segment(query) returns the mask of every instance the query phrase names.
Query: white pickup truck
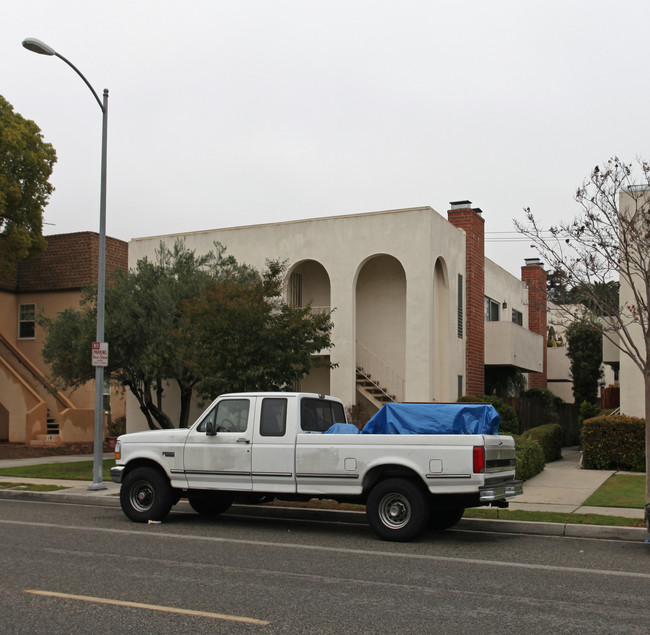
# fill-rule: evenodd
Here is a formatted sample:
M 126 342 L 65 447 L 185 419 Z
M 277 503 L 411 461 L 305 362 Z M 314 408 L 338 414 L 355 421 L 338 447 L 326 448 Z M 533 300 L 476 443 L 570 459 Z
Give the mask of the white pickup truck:
M 513 438 L 496 434 L 370 434 L 324 433 L 334 424 L 346 423 L 344 405 L 337 398 L 309 393 L 227 393 L 217 398 L 190 428 L 132 433 L 119 437 L 116 446 L 116 466 L 111 469 L 111 480 L 121 484 L 120 499 L 123 512 L 133 521 L 161 520 L 183 496 L 197 512 L 212 517 L 224 512 L 236 501 L 260 503 L 274 499 L 287 500 L 331 499 L 365 504 L 369 524 L 380 538 L 407 542 L 427 527 L 446 529 L 458 523 L 466 508 L 487 505 L 506 507 L 508 499 L 522 492 L 521 481 L 515 481 L 515 452 Z M 436 404 L 429 404 L 434 420 Z M 337 428 L 354 429 L 348 424 Z

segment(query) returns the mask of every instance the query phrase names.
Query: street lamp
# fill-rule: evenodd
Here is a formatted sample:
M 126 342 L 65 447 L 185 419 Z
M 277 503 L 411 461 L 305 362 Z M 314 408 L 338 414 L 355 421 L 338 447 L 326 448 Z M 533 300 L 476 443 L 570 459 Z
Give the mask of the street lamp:
M 25 48 L 39 54 L 58 57 L 71 67 L 81 78 L 91 91 L 102 111 L 101 183 L 100 190 L 99 260 L 98 265 L 97 314 L 96 341 L 103 344 L 104 336 L 105 292 L 106 264 L 106 235 L 105 231 L 106 213 L 106 173 L 107 139 L 108 88 L 103 90 L 103 101 L 100 100 L 95 90 L 81 72 L 68 60 L 42 41 L 34 38 L 27 38 L 21 43 Z M 107 489 L 102 480 L 103 426 L 103 399 L 104 367 L 96 364 L 95 369 L 94 440 L 93 483 L 88 486 L 88 490 L 96 490 Z

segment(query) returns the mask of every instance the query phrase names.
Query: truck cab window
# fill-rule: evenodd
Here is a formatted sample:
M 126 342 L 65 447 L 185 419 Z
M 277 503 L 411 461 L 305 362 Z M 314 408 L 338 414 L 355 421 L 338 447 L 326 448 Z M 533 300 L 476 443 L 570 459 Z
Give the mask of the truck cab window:
M 344 409 L 340 403 L 322 399 L 308 398 L 303 398 L 301 402 L 301 430 L 311 432 L 322 432 L 326 430 L 335 423 L 345 423 L 346 419 Z
M 240 433 L 246 431 L 248 424 L 248 420 L 250 401 L 246 399 L 221 400 L 203 420 L 196 430 L 203 433 L 206 429 L 206 422 L 211 421 L 215 421 L 217 432 L 233 432 Z
M 274 436 L 279 437 L 284 436 L 286 429 L 287 400 L 284 398 L 265 398 L 262 403 L 260 423 L 260 436 Z

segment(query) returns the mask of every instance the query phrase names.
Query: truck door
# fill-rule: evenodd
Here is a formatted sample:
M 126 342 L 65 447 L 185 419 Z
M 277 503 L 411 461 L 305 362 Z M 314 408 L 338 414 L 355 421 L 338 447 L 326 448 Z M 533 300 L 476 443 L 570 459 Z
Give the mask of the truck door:
M 295 464 L 294 452 L 295 448 L 295 405 L 288 409 L 289 399 L 284 397 L 264 397 L 259 400 L 259 430 L 255 430 L 252 457 L 253 480 L 255 491 L 274 492 L 295 492 L 296 488 L 294 468 Z M 291 404 L 295 404 L 294 397 Z
M 251 445 L 255 407 L 254 398 L 234 397 L 219 400 L 208 414 L 188 435 L 184 450 L 184 468 L 189 487 L 199 489 L 252 490 L 251 461 Z M 214 422 L 217 435 L 211 436 L 206 434 L 208 420 Z

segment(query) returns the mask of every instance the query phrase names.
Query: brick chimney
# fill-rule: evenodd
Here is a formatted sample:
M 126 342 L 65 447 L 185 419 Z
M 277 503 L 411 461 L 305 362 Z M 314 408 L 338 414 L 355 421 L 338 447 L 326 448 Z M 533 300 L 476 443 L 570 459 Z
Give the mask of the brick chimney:
M 484 306 L 484 278 L 485 274 L 484 237 L 484 221 L 479 208 L 472 209 L 470 200 L 451 202 L 448 217 L 449 222 L 466 233 L 466 278 L 465 282 L 466 326 L 466 364 L 465 395 L 480 395 L 484 393 L 484 369 L 485 365 L 484 350 L 485 325 Z
M 528 288 L 528 324 L 529 330 L 542 335 L 543 357 L 543 369 L 541 373 L 528 373 L 528 388 L 547 388 L 547 275 L 542 262 L 537 258 L 527 258 L 522 269 L 522 274 L 521 278 Z

